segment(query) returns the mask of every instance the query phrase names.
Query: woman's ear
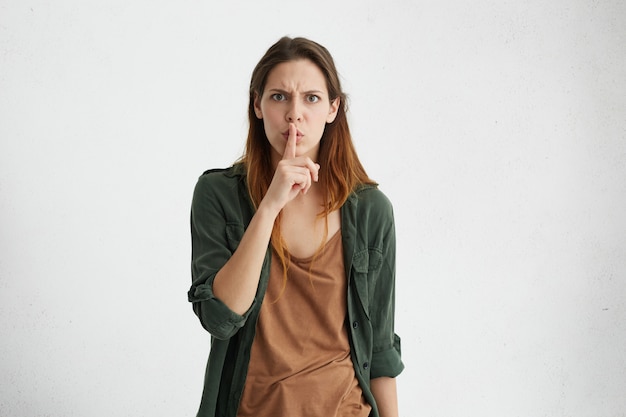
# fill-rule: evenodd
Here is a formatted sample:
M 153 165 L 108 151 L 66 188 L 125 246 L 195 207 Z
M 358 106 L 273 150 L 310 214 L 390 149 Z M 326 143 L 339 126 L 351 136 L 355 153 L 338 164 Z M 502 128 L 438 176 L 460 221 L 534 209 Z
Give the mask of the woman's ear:
M 263 117 L 261 109 L 259 102 L 260 99 L 257 93 L 255 91 L 254 95 L 254 99 L 253 104 L 255 113 L 258 119 L 263 119 Z
M 336 99 L 332 101 L 330 106 L 329 109 L 329 114 L 328 114 L 326 122 L 328 123 L 332 123 L 335 119 L 337 115 L 338 110 L 340 106 L 340 97 L 337 97 Z

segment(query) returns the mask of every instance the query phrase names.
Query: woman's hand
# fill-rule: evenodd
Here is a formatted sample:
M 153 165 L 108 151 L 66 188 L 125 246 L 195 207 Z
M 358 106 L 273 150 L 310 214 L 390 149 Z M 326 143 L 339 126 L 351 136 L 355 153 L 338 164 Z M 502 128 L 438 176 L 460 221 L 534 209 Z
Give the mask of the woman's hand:
M 277 213 L 289 202 L 301 193 L 306 194 L 314 181 L 318 182 L 318 174 L 320 166 L 312 161 L 311 158 L 303 156 L 296 158 L 297 130 L 294 124 L 290 122 L 289 127 L 289 134 L 282 160 L 278 164 L 271 183 L 266 194 L 261 203 L 268 205 Z

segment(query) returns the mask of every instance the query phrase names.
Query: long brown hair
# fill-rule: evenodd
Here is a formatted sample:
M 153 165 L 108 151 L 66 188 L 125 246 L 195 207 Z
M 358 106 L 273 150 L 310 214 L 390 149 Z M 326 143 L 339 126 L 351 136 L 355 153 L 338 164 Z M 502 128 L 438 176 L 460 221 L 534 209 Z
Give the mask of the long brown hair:
M 264 130 L 263 121 L 256 116 L 254 106 L 255 98 L 262 97 L 269 73 L 277 64 L 302 59 L 308 59 L 320 69 L 325 77 L 330 101 L 340 98 L 339 106 L 335 120 L 326 125 L 320 144 L 318 162 L 321 167 L 319 173 L 319 184 L 324 192 L 320 217 L 325 217 L 342 206 L 355 188 L 363 184 L 376 184 L 366 173 L 356 153 L 352 140 L 347 119 L 346 95 L 342 90 L 338 74 L 332 57 L 326 48 L 316 42 L 300 37 L 295 38 L 283 37 L 268 49 L 255 68 L 252 74 L 249 92 L 249 106 L 248 110 L 249 128 L 245 152 L 240 161 L 246 167 L 248 190 L 253 203 L 257 208 L 265 195 L 273 178 L 274 170 L 271 159 L 271 147 Z M 280 232 L 280 214 L 274 225 L 271 241 L 281 260 L 285 274 L 287 265 L 285 259 L 286 247 Z

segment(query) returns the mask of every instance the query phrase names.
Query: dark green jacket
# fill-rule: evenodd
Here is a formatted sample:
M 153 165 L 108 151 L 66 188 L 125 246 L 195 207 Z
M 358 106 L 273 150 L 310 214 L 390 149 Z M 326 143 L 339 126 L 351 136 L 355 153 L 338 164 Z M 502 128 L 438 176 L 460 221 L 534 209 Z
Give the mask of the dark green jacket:
M 206 371 L 204 388 L 198 417 L 235 417 L 245 383 L 256 323 L 267 286 L 270 268 L 271 252 L 268 246 L 254 303 L 243 316 L 232 311 L 212 293 L 212 285 L 215 275 L 235 251 L 254 213 L 247 191 L 244 170 L 237 165 L 228 169 L 207 171 L 199 179 L 194 192 L 191 214 L 192 254 L 192 285 L 187 297 L 202 325 L 211 335 L 211 348 Z M 356 374 L 366 398 L 374 406 L 370 416 L 379 416 L 370 389 L 370 379 L 383 376 L 396 377 L 403 369 L 400 353 L 400 339 L 394 332 L 395 274 L 395 234 L 392 206 L 383 193 L 373 186 L 363 186 L 351 194 L 341 210 L 341 228 L 345 267 L 348 280 L 347 300 L 349 335 L 352 359 Z

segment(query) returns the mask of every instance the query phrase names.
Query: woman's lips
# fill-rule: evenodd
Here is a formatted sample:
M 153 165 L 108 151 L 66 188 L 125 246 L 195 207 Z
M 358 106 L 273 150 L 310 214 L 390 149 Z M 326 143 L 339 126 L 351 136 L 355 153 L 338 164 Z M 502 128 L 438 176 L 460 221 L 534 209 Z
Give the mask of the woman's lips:
M 296 136 L 296 142 L 299 142 L 302 138 L 304 135 L 303 133 L 298 130 L 297 129 Z M 282 135 L 286 141 L 289 137 L 289 130 L 286 130 L 288 131 L 282 133 Z

